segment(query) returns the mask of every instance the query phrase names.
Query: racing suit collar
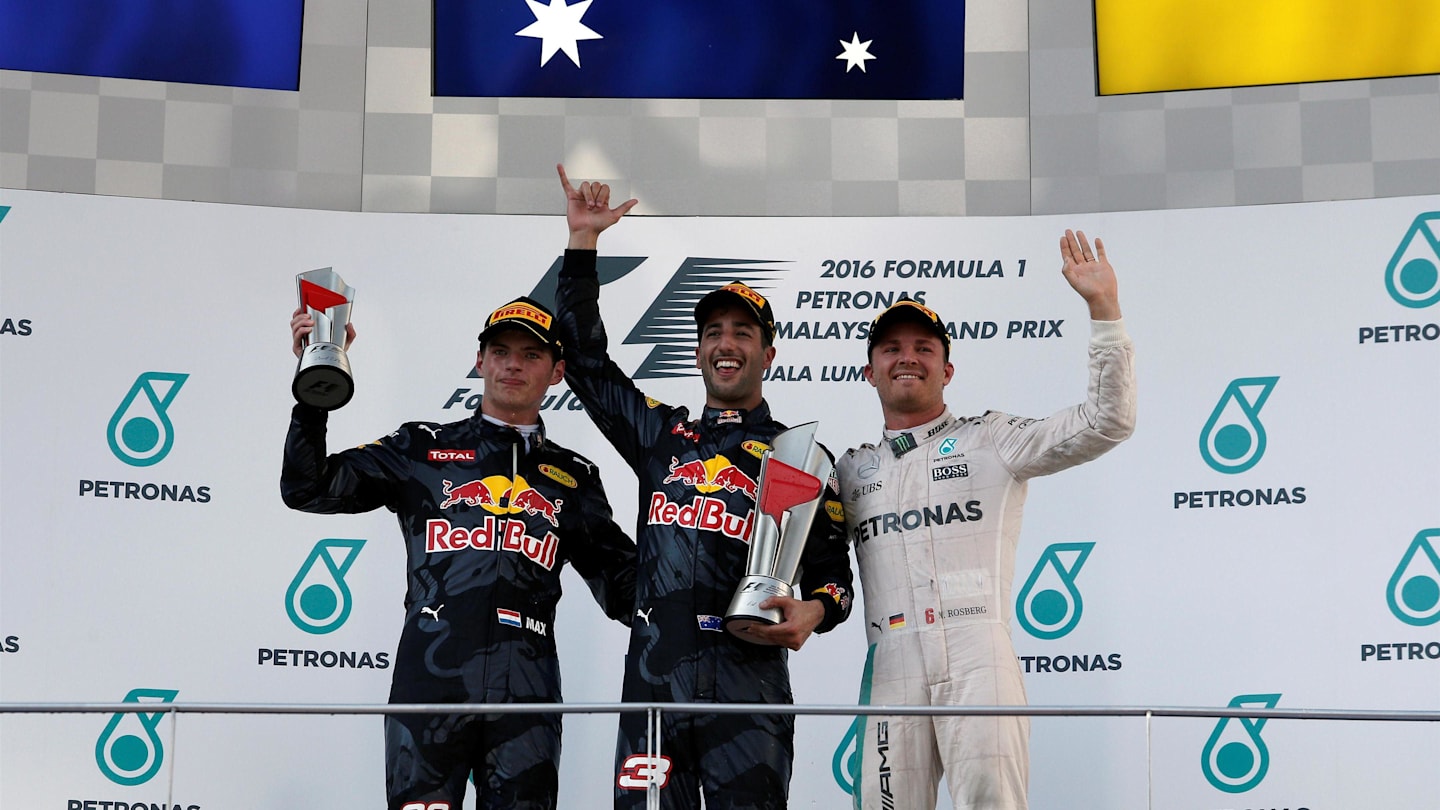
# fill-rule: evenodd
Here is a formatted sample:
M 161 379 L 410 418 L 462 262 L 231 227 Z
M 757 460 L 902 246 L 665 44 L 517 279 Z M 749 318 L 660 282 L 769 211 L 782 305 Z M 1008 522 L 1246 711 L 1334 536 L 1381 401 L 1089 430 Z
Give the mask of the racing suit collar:
M 954 419 L 947 407 L 940 416 L 923 424 L 902 430 L 884 430 L 885 443 L 891 449 L 895 456 L 899 457 L 919 446 L 926 444 L 936 439 Z
M 546 426 L 542 418 L 538 418 L 538 426 L 527 441 L 521 433 L 513 427 L 496 423 L 489 420 L 477 409 L 470 419 L 470 426 L 483 438 L 501 440 L 524 445 L 526 452 L 541 449 L 545 444 Z
M 755 409 L 719 409 L 706 406 L 702 415 L 702 424 L 708 428 L 745 425 L 768 422 L 770 417 L 769 403 L 762 399 L 761 403 Z

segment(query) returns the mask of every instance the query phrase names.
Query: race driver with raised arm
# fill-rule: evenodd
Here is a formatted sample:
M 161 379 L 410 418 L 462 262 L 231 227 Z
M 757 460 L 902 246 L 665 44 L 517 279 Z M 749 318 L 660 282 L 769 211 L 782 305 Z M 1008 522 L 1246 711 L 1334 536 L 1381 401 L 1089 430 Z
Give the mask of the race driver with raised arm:
M 695 359 L 705 386 L 705 407 L 697 419 L 686 410 L 647 398 L 608 356 L 606 335 L 599 311 L 596 247 L 599 234 L 632 208 L 635 200 L 610 208 L 608 186 L 596 182 L 571 186 L 561 166 L 560 179 L 566 197 L 569 238 L 557 294 L 557 319 L 566 350 L 566 379 L 597 426 L 636 473 L 639 483 L 636 600 L 623 692 L 625 702 L 791 703 L 786 649 L 799 650 L 813 632 L 826 632 L 848 617 L 852 578 L 836 492 L 828 485 L 823 498 L 831 503 L 814 518 L 803 554 L 797 598 L 772 598 L 761 606 L 781 608 L 785 618 L 779 625 L 754 629 L 755 643 L 740 640 L 722 629 L 723 616 L 745 571 L 748 529 L 755 513 L 756 483 L 763 451 L 784 426 L 773 418 L 761 391 L 763 375 L 775 356 L 773 311 L 764 297 L 743 283 L 730 283 L 701 297 L 693 310 L 699 335 Z M 657 760 L 646 755 L 646 715 L 626 714 L 620 719 L 615 807 L 643 807 L 649 781 L 657 782 L 662 808 L 699 808 L 702 791 L 707 810 L 786 808 L 793 755 L 793 715 L 691 715 L 664 713 Z
M 837 463 L 845 512 L 860 569 L 869 648 L 859 702 L 872 705 L 1025 705 L 1026 697 L 1010 634 L 1014 561 L 1028 481 L 1097 458 L 1131 435 L 1135 417 L 1133 350 L 1122 321 L 1115 276 L 1098 238 L 1093 251 L 1084 234 L 1067 231 L 1060 243 L 1063 276 L 1088 304 L 1091 320 L 1088 394 L 1084 402 L 1040 420 L 991 411 L 976 417 L 955 417 L 944 403 L 944 389 L 954 376 L 947 325 L 931 309 L 912 301 L 899 301 L 876 318 L 869 333 L 866 377 L 878 393 L 885 427 L 883 442 L 850 450 Z M 1028 720 L 1013 716 L 867 716 L 857 720 L 855 805 L 864 809 L 933 810 L 943 772 L 956 810 L 1022 810 L 1028 806 Z

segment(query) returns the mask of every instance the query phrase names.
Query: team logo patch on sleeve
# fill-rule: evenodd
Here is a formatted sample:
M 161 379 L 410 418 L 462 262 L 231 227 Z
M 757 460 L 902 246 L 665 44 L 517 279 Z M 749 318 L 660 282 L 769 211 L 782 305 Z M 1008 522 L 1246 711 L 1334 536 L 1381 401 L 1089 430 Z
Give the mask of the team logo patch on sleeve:
M 652 409 L 659 407 L 662 403 L 658 400 L 647 396 L 645 400 L 647 408 Z

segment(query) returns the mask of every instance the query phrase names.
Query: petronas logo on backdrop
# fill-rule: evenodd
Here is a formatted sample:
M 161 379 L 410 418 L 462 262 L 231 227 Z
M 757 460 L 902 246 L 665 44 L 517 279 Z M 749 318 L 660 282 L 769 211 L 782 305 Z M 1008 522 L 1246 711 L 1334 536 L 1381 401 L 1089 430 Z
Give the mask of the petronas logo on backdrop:
M 152 371 L 140 374 L 113 414 L 108 425 L 107 438 L 111 450 L 118 459 L 131 466 L 146 467 L 162 461 L 172 449 L 174 438 L 174 429 L 167 412 L 169 407 L 188 378 L 188 374 Z
M 1431 306 L 1440 301 L 1440 212 L 1426 212 L 1417 216 L 1400 242 L 1385 271 L 1386 288 L 1393 299 L 1403 306 L 1417 309 Z
M 355 560 L 366 541 L 362 539 L 323 539 L 317 542 L 293 579 L 287 591 L 285 604 L 287 614 L 295 626 L 305 632 L 318 635 L 330 633 L 342 626 L 349 617 L 352 606 L 351 593 L 345 581 L 345 575 Z
M 1266 431 L 1258 416 L 1278 381 L 1279 377 L 1249 377 L 1235 379 L 1228 386 L 1212 412 L 1202 431 L 1199 444 L 1202 457 L 1212 469 L 1225 474 L 1237 474 L 1250 469 L 1260 461 L 1266 449 Z
M 1210 784 L 1219 790 L 1229 793 L 1244 793 L 1258 786 L 1266 776 L 1270 762 L 1269 751 L 1261 736 L 1267 718 L 1224 717 L 1219 720 L 1204 746 L 1201 757 L 1202 772 Z M 1277 705 L 1281 694 L 1236 695 L 1229 703 L 1229 708 L 1256 708 L 1271 709 Z
M 1402 556 L 1387 586 L 1386 595 L 1390 610 L 1399 621 L 1414 626 L 1429 626 L 1440 622 L 1440 527 L 1419 531 Z
M 1033 637 L 1046 640 L 1058 639 L 1070 633 L 1079 623 L 1083 610 L 1083 599 L 1074 582 L 1095 544 L 1090 542 L 1052 544 L 1046 548 L 1017 595 L 1016 616 L 1021 626 Z
M 134 786 L 146 783 L 159 772 L 164 760 L 164 747 L 156 730 L 165 714 L 158 712 L 118 712 L 113 715 L 97 740 L 95 752 L 96 762 L 102 773 L 114 783 L 125 786 Z M 121 702 L 128 703 L 171 703 L 179 692 L 175 690 L 151 689 L 132 689 Z

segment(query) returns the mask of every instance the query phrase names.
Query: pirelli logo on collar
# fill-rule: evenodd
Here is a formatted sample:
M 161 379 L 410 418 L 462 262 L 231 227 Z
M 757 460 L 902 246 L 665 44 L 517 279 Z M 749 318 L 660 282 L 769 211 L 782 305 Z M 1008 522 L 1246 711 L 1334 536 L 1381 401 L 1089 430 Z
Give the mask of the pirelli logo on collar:
M 518 318 L 532 322 L 547 330 L 551 328 L 552 317 L 530 305 L 522 303 L 517 303 L 496 311 L 490 316 L 489 323 L 493 324 L 503 319 Z
M 932 480 L 936 482 L 969 477 L 968 463 L 963 462 L 961 463 L 951 464 L 938 467 L 932 468 Z

